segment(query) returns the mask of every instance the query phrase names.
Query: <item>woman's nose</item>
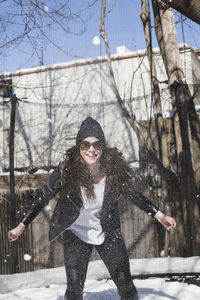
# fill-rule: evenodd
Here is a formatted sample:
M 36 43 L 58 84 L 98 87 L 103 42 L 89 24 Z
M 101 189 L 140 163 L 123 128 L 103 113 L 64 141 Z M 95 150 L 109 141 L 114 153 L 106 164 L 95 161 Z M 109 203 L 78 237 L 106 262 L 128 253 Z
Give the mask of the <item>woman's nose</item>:
M 95 149 L 93 145 L 90 145 L 89 149 L 87 150 L 94 150 L 95 152 Z

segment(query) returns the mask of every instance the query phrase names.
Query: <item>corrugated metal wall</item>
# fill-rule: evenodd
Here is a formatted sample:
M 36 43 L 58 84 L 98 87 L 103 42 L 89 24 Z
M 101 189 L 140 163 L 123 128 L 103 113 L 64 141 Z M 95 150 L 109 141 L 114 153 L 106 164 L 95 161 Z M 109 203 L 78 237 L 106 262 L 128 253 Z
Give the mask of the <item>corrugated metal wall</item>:
M 12 74 L 13 89 L 18 98 L 22 99 L 17 107 L 16 118 L 15 145 L 15 167 L 27 167 L 33 164 L 37 166 L 56 165 L 61 159 L 67 148 L 74 144 L 78 128 L 82 120 L 89 115 L 97 119 L 103 127 L 108 142 L 113 146 L 117 146 L 124 154 L 127 159 L 132 160 L 138 159 L 139 155 L 138 141 L 135 134 L 123 117 L 112 88 L 107 62 L 105 58 L 100 58 L 54 66 L 47 68 L 43 67 Z M 127 57 L 114 57 L 112 62 L 115 76 L 120 95 L 128 109 L 131 104 L 136 121 L 147 120 L 153 113 L 151 99 L 151 85 L 148 58 L 134 54 Z M 0 139 L 1 146 L 0 151 L 0 167 L 8 168 L 8 140 L 10 121 L 10 103 L 3 103 L 0 107 Z M 194 83 L 194 77 L 200 64 L 197 60 L 192 64 L 191 48 L 180 55 L 186 69 L 186 78 L 188 83 Z M 160 85 L 164 117 L 169 116 L 171 107 L 169 90 L 166 84 Z M 162 60 L 159 54 L 155 54 L 155 58 L 158 77 L 161 82 L 167 80 Z M 8 74 L 6 80 L 10 79 Z

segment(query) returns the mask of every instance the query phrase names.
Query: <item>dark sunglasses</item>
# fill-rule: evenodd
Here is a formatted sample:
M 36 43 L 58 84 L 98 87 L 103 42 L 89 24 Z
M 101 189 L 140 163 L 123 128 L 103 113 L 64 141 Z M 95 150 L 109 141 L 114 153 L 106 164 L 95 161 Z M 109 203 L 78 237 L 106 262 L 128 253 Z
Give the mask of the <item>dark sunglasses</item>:
M 102 150 L 103 146 L 101 142 L 99 141 L 97 141 L 93 143 L 91 143 L 87 141 L 82 141 L 80 145 L 81 150 L 87 150 L 92 146 L 93 146 L 95 150 Z

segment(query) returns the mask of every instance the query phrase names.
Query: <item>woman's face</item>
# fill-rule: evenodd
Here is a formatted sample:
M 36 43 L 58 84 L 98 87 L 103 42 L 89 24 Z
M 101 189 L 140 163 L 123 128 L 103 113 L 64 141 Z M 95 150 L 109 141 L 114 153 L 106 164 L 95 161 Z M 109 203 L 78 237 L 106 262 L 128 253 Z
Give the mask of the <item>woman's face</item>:
M 83 140 L 82 141 L 80 145 L 80 154 L 83 159 L 88 166 L 90 167 L 94 166 L 98 164 L 102 155 L 102 148 L 103 148 L 102 144 L 97 137 L 88 137 Z

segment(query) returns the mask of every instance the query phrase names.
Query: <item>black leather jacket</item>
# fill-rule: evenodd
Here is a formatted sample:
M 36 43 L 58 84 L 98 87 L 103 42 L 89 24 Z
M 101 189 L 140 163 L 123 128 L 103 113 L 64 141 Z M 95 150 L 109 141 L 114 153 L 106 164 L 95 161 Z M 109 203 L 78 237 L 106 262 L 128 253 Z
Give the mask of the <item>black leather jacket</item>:
M 61 193 L 57 203 L 50 223 L 49 238 L 50 241 L 54 240 L 57 236 L 64 232 L 78 217 L 83 203 L 82 200 L 80 188 L 78 186 L 71 197 L 62 195 L 62 187 L 57 187 L 57 183 L 60 179 L 61 173 L 59 165 L 53 172 L 50 176 L 46 184 L 42 187 L 34 198 L 31 204 L 27 209 L 21 221 L 23 223 L 27 226 L 38 214 L 48 203 L 56 194 Z M 120 232 L 120 221 L 118 209 L 118 202 L 113 197 L 111 193 L 110 194 L 105 186 L 104 198 L 101 213 L 101 225 L 104 233 L 111 236 L 116 234 L 116 232 Z M 143 195 L 137 192 L 133 189 L 131 192 L 129 191 L 122 196 L 130 201 L 135 205 L 153 217 L 159 209 L 155 205 Z

